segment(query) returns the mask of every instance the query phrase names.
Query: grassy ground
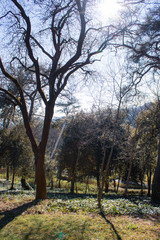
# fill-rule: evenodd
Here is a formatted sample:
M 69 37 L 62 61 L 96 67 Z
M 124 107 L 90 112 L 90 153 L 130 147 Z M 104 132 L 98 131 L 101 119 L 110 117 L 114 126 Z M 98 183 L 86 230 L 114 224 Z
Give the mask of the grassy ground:
M 91 239 L 95 240 L 112 239 L 137 240 L 160 239 L 160 210 L 159 206 L 153 206 L 148 198 L 140 198 L 135 196 L 125 199 L 123 197 L 111 195 L 103 200 L 103 204 L 105 215 L 101 215 L 99 214 L 94 196 L 80 195 L 58 194 L 50 193 L 48 200 L 38 202 L 34 201 L 34 195 L 28 192 L 12 192 L 15 194 L 7 193 L 0 194 L 0 240 L 18 240 L 35 239 L 40 240 L 55 239 L 84 240 Z
M 49 214 L 45 215 L 32 215 L 18 216 L 11 222 L 2 229 L 0 233 L 0 239 L 4 239 L 8 240 L 13 239 L 17 240 L 26 239 L 35 239 L 39 240 L 50 239 L 72 239 L 70 240 L 79 239 L 96 239 L 127 239 L 131 240 L 136 239 L 142 240 L 147 239 L 160 239 L 160 233 L 159 220 L 154 218 L 148 218 L 144 219 L 136 218 L 125 216 L 107 216 L 104 220 L 100 215 L 88 214 L 80 214 L 71 213 L 63 214 L 59 212 L 52 215 Z

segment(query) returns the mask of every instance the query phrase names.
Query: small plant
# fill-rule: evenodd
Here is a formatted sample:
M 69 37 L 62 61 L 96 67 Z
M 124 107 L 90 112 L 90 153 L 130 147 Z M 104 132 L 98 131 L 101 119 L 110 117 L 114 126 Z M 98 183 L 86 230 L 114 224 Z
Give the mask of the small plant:
M 138 228 L 139 227 L 135 224 L 128 224 L 127 227 L 127 229 L 131 229 L 134 230 Z

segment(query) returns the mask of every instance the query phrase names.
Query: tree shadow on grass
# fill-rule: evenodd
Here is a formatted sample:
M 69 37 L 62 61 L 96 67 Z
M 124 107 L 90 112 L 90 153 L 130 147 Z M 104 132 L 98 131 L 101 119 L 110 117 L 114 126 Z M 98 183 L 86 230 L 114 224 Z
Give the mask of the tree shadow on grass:
M 103 212 L 100 212 L 100 216 L 105 220 L 108 225 L 109 223 L 112 228 L 115 234 L 116 234 L 117 240 L 122 240 L 121 236 L 119 234 L 111 221 L 108 220 Z
M 13 220 L 18 216 L 19 216 L 29 208 L 33 206 L 37 205 L 38 201 L 36 200 L 34 200 L 28 203 L 26 203 L 13 209 L 6 211 L 2 213 L 0 213 L 0 217 L 4 215 L 5 216 L 1 218 L 0 221 L 0 231 L 3 228 L 9 223 Z

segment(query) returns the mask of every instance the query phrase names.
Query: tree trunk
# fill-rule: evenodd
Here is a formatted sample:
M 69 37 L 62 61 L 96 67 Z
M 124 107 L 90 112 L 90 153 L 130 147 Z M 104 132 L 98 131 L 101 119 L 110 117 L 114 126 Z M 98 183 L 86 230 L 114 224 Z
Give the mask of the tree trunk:
M 97 196 L 98 200 L 98 208 L 100 208 L 102 210 L 101 200 L 103 196 L 103 192 L 105 184 L 106 184 L 106 180 L 108 177 L 108 172 L 112 156 L 114 147 L 114 143 L 111 148 L 109 156 L 107 162 L 106 167 L 104 167 L 106 156 L 106 149 L 104 150 L 104 154 L 101 168 L 100 172 L 100 176 L 101 180 L 100 183 L 100 187 L 99 187 Z
M 74 187 L 76 179 L 76 175 L 77 169 L 78 164 L 80 155 L 80 150 L 78 147 L 78 151 L 76 160 L 75 164 L 73 168 L 71 182 L 71 187 L 70 192 L 73 193 L 74 193 Z
M 98 174 L 96 178 L 97 180 L 97 189 L 101 188 L 100 187 L 100 181 L 99 176 Z
M 15 173 L 15 169 L 13 169 L 12 181 L 10 190 L 14 190 L 14 185 Z
M 45 199 L 47 198 L 46 181 L 45 171 L 44 156 L 46 154 L 36 154 L 39 156 L 36 156 L 36 166 L 35 173 L 36 177 L 35 175 L 36 183 L 36 199 Z
M 9 180 L 9 164 L 7 164 L 6 169 L 6 180 Z
M 100 172 L 99 165 L 97 165 L 96 175 L 97 185 L 97 192 L 100 187 Z
M 143 178 L 140 179 L 141 185 L 141 189 L 140 194 L 143 195 Z
M 116 179 L 115 178 L 113 179 L 114 185 L 114 192 L 116 192 Z
M 152 185 L 152 198 L 151 196 L 152 202 L 156 203 L 160 203 L 160 133 L 159 135 L 159 139 L 158 154 L 158 160 L 154 175 Z
M 98 208 L 102 209 L 101 201 L 102 197 L 102 188 L 100 186 L 98 189 L 97 199 L 98 201 Z
M 105 180 L 105 193 L 108 193 L 109 189 L 109 178 L 108 173 Z
M 78 193 L 78 189 L 77 182 L 76 183 L 76 195 Z
M 129 167 L 127 179 L 125 187 L 124 196 L 126 196 L 128 191 L 129 182 L 131 174 L 132 167 L 134 154 L 134 148 L 135 144 L 133 140 L 130 156 Z
M 152 172 L 150 168 L 148 173 L 147 171 L 148 185 L 148 191 L 147 196 L 150 197 L 151 187 L 151 180 Z
M 73 194 L 74 194 L 74 190 L 75 180 L 73 177 L 71 181 L 71 186 L 70 193 Z
M 59 179 L 58 184 L 58 188 L 61 188 L 61 179 Z
M 50 186 L 50 190 L 53 190 L 53 178 L 51 178 Z

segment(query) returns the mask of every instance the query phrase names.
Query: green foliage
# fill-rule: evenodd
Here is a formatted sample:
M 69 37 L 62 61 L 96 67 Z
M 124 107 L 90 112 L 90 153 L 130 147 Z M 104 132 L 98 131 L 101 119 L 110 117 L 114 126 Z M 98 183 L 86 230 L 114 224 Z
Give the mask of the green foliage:
M 29 140 L 24 131 L 24 128 L 20 125 L 16 127 L 14 127 L 14 128 L 1 131 L 0 138 L 0 148 L 1 160 L 3 165 L 8 165 L 13 169 L 17 171 L 18 169 L 21 174 L 26 176 L 33 165 L 32 166 L 33 155 Z
M 60 150 L 57 156 L 58 176 L 59 178 L 64 177 L 70 181 L 75 174 L 77 180 L 81 180 L 86 176 L 99 178 L 100 170 L 105 150 L 106 152 L 104 168 L 106 165 L 114 139 L 114 149 L 112 157 L 113 157 L 114 161 L 112 165 L 113 169 L 117 163 L 118 167 L 118 163 L 116 160 L 119 153 L 121 151 L 119 146 L 124 142 L 125 138 L 125 130 L 121 125 L 125 118 L 119 119 L 119 125 L 117 129 L 116 135 L 117 136 L 113 137 L 114 131 L 114 125 L 116 114 L 117 113 L 108 108 L 105 110 L 96 112 L 86 113 L 82 112 L 76 115 L 68 120 L 67 125 L 63 138 L 63 142 Z
M 127 228 L 130 229 L 134 230 L 138 228 L 138 225 L 136 224 L 128 224 Z
M 136 156 L 139 163 L 139 170 L 140 168 L 142 173 L 146 172 L 150 170 L 154 171 L 157 160 L 158 152 L 158 147 L 157 149 L 158 144 L 159 124 L 159 117 L 158 104 L 156 101 L 155 103 L 150 105 L 147 109 L 143 110 L 139 115 L 136 120 L 136 126 L 137 130 L 136 139 L 136 152 L 137 150 Z

